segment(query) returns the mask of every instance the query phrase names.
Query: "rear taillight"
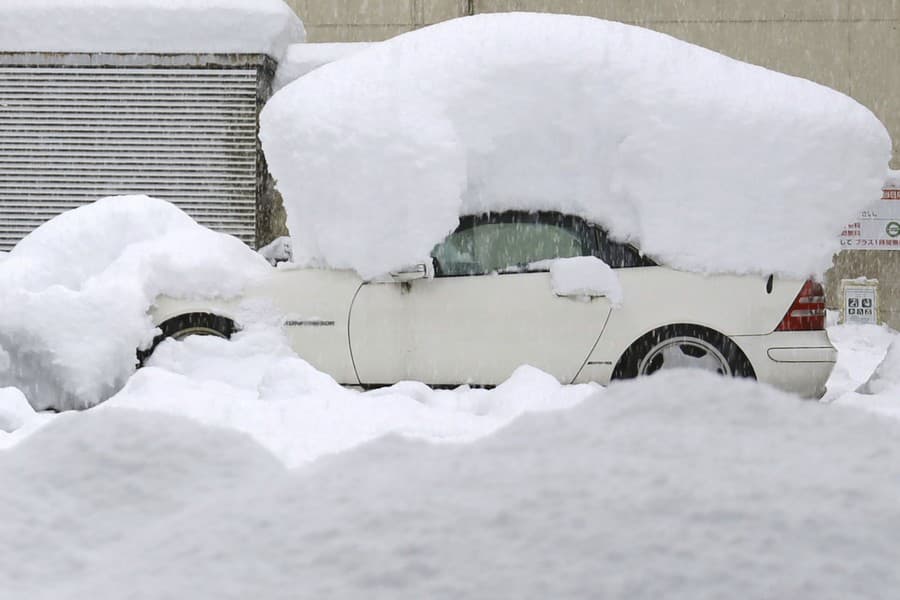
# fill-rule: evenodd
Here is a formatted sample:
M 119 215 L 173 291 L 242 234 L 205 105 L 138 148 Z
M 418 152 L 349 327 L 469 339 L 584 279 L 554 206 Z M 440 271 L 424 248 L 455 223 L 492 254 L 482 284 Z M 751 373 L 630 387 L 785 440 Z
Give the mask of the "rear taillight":
M 822 285 L 812 280 L 807 280 L 785 316 L 775 331 L 798 331 L 821 330 L 825 329 L 825 293 Z

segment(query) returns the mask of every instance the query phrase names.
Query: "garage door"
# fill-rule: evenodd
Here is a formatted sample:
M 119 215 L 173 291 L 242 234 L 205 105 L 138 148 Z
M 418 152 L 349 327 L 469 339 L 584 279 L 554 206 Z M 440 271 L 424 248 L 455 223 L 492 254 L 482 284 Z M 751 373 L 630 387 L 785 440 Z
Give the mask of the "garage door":
M 8 250 L 32 229 L 61 212 L 109 195 L 146 194 L 172 201 L 205 226 L 237 236 L 254 246 L 257 185 L 257 70 L 253 68 L 210 69 L 182 68 L 5 67 L 0 68 L 0 250 Z

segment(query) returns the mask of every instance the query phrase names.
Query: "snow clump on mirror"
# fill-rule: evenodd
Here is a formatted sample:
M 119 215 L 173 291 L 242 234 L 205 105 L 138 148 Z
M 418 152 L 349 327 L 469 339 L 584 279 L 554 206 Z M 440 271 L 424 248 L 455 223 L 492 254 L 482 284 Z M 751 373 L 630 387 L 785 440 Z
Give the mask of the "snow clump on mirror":
M 248 283 L 265 274 L 272 267 L 237 238 L 207 230 L 169 202 L 141 196 L 107 198 L 56 216 L 20 241 L 0 265 L 0 387 L 12 386 L 21 389 L 35 408 L 71 409 L 96 405 L 120 388 L 135 369 L 137 347 L 148 345 L 156 330 L 147 312 L 158 294 L 176 297 L 235 297 Z
M 293 10 L 281 0 L 77 0 L 4 0 L 0 6 L 0 35 L 4 51 L 35 52 L 192 53 L 226 53 L 267 54 L 277 60 L 281 58 L 290 44 L 305 41 L 305 31 L 302 23 Z
M 648 254 L 676 268 L 706 272 L 769 273 L 806 277 L 828 267 L 842 226 L 880 194 L 891 152 L 890 137 L 875 115 L 852 99 L 821 85 L 747 64 L 651 30 L 591 18 L 542 14 L 504 14 L 458 19 L 399 36 L 310 72 L 276 94 L 262 112 L 261 137 L 269 164 L 285 200 L 297 261 L 354 269 L 369 278 L 427 257 L 433 246 L 456 227 L 460 215 L 512 209 L 554 210 L 579 215 L 608 228 L 617 240 L 633 242 Z

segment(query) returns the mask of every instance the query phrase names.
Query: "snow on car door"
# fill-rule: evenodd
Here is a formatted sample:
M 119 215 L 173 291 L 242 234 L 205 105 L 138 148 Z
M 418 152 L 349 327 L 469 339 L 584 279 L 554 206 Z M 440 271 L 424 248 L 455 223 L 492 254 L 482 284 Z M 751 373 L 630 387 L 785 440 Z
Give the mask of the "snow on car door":
M 352 354 L 360 381 L 364 384 L 384 384 L 404 380 L 422 381 L 434 385 L 453 385 L 464 383 L 495 385 L 507 379 L 518 366 L 528 364 L 551 374 L 564 383 L 572 382 L 602 331 L 610 311 L 610 302 L 605 298 L 580 299 L 556 296 L 551 288 L 549 272 L 452 277 L 401 283 L 370 283 L 362 287 L 351 310 L 350 331 Z

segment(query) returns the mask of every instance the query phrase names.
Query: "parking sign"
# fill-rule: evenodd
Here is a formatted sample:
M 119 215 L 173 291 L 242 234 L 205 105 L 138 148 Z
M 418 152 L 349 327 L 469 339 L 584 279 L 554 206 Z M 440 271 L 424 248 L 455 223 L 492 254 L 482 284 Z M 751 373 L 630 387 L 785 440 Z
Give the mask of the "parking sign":
M 841 281 L 842 303 L 841 311 L 842 323 L 878 324 L 877 299 L 877 280 L 853 279 L 846 279 Z

